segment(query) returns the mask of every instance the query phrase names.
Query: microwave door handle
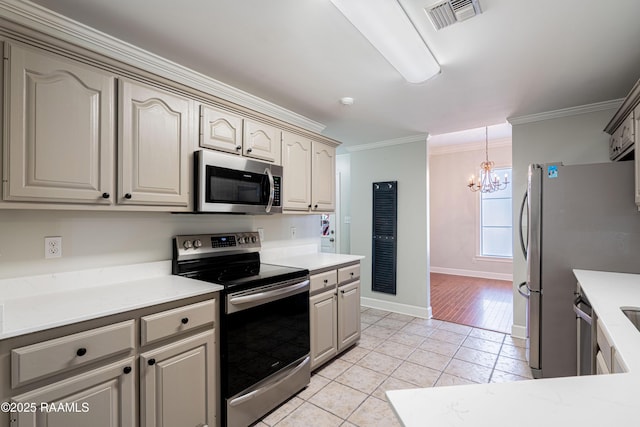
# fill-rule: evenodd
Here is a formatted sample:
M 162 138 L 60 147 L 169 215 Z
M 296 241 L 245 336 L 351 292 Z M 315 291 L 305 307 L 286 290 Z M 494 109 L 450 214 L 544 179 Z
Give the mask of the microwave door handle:
M 273 204 L 275 192 L 275 188 L 274 179 L 270 169 L 266 167 L 265 172 L 268 176 L 269 182 L 269 197 L 267 205 L 264 212 L 268 213 L 270 212 Z

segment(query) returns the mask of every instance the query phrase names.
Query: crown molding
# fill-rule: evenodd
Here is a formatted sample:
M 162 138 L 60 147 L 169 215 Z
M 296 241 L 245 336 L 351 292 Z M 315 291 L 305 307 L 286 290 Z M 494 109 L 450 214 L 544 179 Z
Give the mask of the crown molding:
M 226 84 L 104 33 L 26 0 L 0 0 L 0 15 L 4 19 L 53 37 L 68 42 L 169 79 L 234 103 L 292 124 L 316 133 L 321 133 L 326 126 L 275 104 Z
M 467 143 L 444 145 L 433 145 L 428 146 L 428 155 L 432 156 L 456 153 L 476 151 L 481 151 L 485 149 L 485 141 L 475 141 Z M 502 139 L 490 140 L 489 143 L 489 149 L 493 148 L 512 147 L 512 138 L 500 138 Z
M 418 142 L 422 142 L 426 143 L 428 135 L 427 133 L 423 134 L 420 134 L 404 137 L 386 140 L 346 147 L 344 148 L 349 152 L 355 152 L 382 148 L 406 144 Z
M 510 117 L 506 120 L 512 125 L 517 125 L 541 121 L 578 115 L 612 109 L 617 109 L 622 105 L 623 99 L 613 100 L 579 106 L 556 110 L 517 117 Z

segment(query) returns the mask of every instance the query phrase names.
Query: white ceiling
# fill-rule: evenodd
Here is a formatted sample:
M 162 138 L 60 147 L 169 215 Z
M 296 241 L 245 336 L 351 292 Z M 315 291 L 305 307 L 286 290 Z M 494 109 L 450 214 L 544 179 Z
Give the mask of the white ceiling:
M 394 139 L 427 132 L 434 135 L 503 123 L 508 118 L 605 101 L 624 97 L 640 75 L 640 0 L 480 0 L 483 14 L 436 32 L 422 9 L 438 0 L 399 0 L 441 65 L 441 74 L 422 84 L 408 84 L 328 0 L 55 0 L 35 0 L 41 5 L 123 40 L 326 125 L 323 134 L 351 145 Z M 356 103 L 349 107 L 341 106 L 338 98 L 352 96 Z

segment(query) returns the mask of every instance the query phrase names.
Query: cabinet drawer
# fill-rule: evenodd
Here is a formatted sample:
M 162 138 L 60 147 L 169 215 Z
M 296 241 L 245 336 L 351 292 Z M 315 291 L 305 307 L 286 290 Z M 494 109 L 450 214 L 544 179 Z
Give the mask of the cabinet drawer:
M 338 269 L 338 283 L 342 283 L 360 278 L 360 264 L 354 265 L 345 267 Z
M 597 323 L 596 336 L 598 346 L 601 352 L 604 363 L 606 364 L 607 370 L 609 372 L 611 371 L 612 361 L 612 348 L 607 334 L 602 327 L 602 323 L 598 321 Z
M 596 374 L 600 375 L 603 374 L 609 374 L 610 372 L 608 367 L 605 361 L 602 351 L 598 351 L 596 355 Z
M 614 352 L 613 357 L 612 363 L 613 363 L 612 369 L 612 373 L 623 373 L 628 371 L 625 363 L 620 355 L 620 354 L 614 347 L 613 354 Z
M 149 343 L 177 335 L 201 326 L 214 322 L 215 318 L 215 300 L 210 300 L 162 312 L 157 314 L 146 316 L 141 318 L 141 343 L 143 346 Z
M 337 270 L 332 270 L 326 272 L 317 274 L 310 277 L 310 292 L 312 292 L 334 286 L 337 284 Z
M 134 347 L 134 319 L 124 322 L 115 324 L 15 349 L 11 351 L 12 377 L 12 387 L 17 387 L 26 383 L 83 365 L 116 354 L 131 351 Z

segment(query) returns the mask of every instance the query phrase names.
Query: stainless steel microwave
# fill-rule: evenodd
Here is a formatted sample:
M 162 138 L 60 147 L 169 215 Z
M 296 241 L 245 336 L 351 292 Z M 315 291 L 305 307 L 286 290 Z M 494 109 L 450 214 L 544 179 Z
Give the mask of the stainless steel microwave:
M 282 177 L 282 170 L 281 166 L 208 150 L 199 150 L 194 153 L 195 161 L 195 211 L 200 212 L 244 214 L 269 214 L 282 212 L 281 199 Z

